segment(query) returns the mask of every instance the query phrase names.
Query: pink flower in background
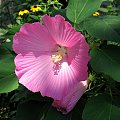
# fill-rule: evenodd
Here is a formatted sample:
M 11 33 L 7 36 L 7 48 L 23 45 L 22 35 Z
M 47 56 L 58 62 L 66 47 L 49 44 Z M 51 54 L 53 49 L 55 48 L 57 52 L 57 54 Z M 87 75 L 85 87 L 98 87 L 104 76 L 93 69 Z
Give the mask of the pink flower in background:
M 72 88 L 71 89 L 71 90 L 67 92 L 65 96 L 62 96 L 64 97 L 60 100 L 54 100 L 54 103 L 53 101 L 52 105 L 57 108 L 57 110 L 63 112 L 61 113 L 66 114 L 71 111 L 76 104 L 80 98 L 84 93 L 87 88 L 88 84 L 87 85 L 87 80 L 85 81 L 80 81 L 77 85 Z
M 13 47 L 14 51 L 18 54 L 15 59 L 15 62 L 16 68 L 15 72 L 18 77 L 20 83 L 22 84 L 30 90 L 34 92 L 40 92 L 42 96 L 46 96 L 51 97 L 55 100 L 60 100 L 60 101 L 68 98 L 69 100 L 69 96 L 66 96 L 69 91 L 71 91 L 70 97 L 72 94 L 73 96 L 71 89 L 73 89 L 79 83 L 81 87 L 81 91 L 85 91 L 81 85 L 80 81 L 84 81 L 87 79 L 88 75 L 87 70 L 88 70 L 87 66 L 89 59 L 90 59 L 88 55 L 89 47 L 85 40 L 83 36 L 80 32 L 76 32 L 74 28 L 61 16 L 59 15 L 54 16 L 56 17 L 51 17 L 47 15 L 46 15 L 42 18 L 43 23 L 36 22 L 32 24 L 26 24 L 21 27 L 19 32 L 15 34 L 13 42 Z M 84 92 L 80 92 L 80 96 Z M 71 107 L 67 109 L 69 109 L 68 112 L 71 108 Z

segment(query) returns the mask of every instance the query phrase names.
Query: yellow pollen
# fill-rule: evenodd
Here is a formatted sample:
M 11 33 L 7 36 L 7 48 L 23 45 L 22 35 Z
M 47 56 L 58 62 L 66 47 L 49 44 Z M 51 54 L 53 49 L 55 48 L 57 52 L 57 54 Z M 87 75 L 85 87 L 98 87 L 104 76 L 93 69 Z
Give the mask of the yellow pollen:
M 52 61 L 55 63 L 57 63 L 61 61 L 62 59 L 62 55 L 57 53 L 58 54 L 52 55 Z
M 58 49 L 56 53 L 57 54 L 55 54 L 51 56 L 52 60 L 54 63 L 58 63 L 62 60 L 66 53 L 66 49 L 63 47 L 58 47 Z

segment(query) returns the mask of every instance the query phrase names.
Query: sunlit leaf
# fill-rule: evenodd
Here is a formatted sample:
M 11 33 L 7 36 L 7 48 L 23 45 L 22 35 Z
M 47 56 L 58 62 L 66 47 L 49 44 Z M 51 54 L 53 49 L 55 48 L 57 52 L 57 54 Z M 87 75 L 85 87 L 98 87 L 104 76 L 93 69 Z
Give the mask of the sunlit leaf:
M 69 0 L 68 6 L 67 9 L 67 13 L 66 13 L 69 20 L 76 24 L 77 22 L 77 24 L 81 22 L 87 17 L 91 16 L 94 12 L 98 10 L 102 2 L 102 0 Z

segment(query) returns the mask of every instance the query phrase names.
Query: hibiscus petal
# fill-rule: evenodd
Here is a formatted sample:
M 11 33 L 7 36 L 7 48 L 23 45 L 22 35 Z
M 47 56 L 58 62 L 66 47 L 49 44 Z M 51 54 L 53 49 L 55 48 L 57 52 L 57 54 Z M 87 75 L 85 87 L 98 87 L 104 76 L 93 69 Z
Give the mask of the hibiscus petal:
M 51 54 L 46 54 L 44 55 L 39 53 L 35 53 L 29 52 L 29 53 L 24 55 L 22 54 L 17 55 L 17 56 L 15 59 L 16 69 L 16 73 L 19 79 L 19 82 L 25 86 L 30 90 L 34 92 L 41 92 L 42 96 L 46 96 L 51 97 L 58 100 L 60 99 L 66 94 L 65 91 L 69 91 L 71 88 L 73 86 L 78 83 L 79 79 L 79 72 L 75 72 L 77 71 L 70 65 L 66 62 L 60 63 L 62 64 L 58 66 L 58 68 L 56 67 L 57 65 L 53 63 L 51 58 Z M 57 69 L 57 75 L 56 72 L 55 72 Z
M 56 17 L 51 17 L 47 15 L 44 15 L 42 21 L 43 19 L 43 25 L 45 25 L 49 32 L 52 36 L 53 38 L 57 43 L 58 44 L 62 46 L 69 47 L 70 47 L 77 43 L 81 38 L 82 37 L 80 32 L 76 32 L 74 28 L 68 23 L 70 22 L 65 21 L 65 20 L 62 16 L 58 15 L 54 16 Z
M 14 37 L 13 44 L 13 48 L 14 50 L 17 54 L 22 53 L 27 53 L 33 51 L 31 52 L 36 51 L 51 51 L 55 48 L 55 44 L 56 44 L 52 37 L 51 36 L 48 32 L 45 26 L 42 25 L 38 22 L 31 24 L 27 24 L 23 25 L 20 29 L 20 32 L 16 33 Z
M 76 104 L 80 98 L 84 93 L 87 87 L 87 79 L 86 81 L 82 81 L 69 91 L 67 91 L 66 95 L 60 100 L 53 100 L 55 101 L 51 104 L 55 107 L 56 107 L 58 111 L 60 111 L 64 114 L 66 114 L 71 111 Z
M 71 64 L 72 68 L 73 66 L 76 71 L 77 72 L 78 72 L 80 78 L 79 81 L 82 80 L 82 81 L 87 79 L 88 75 L 87 69 L 88 70 L 87 64 L 90 59 L 89 55 L 88 57 L 88 52 L 90 48 L 89 47 L 85 40 L 84 41 L 84 37 L 82 37 L 82 39 L 80 41 L 70 48 L 66 49 L 68 50 L 67 55 L 68 53 L 68 63 Z

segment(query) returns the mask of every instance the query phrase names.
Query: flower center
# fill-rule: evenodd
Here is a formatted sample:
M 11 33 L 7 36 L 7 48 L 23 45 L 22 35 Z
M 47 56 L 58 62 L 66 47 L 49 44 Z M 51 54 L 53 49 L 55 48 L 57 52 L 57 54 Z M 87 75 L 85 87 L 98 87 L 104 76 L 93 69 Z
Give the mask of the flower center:
M 34 8 L 37 8 L 36 4 L 35 6 L 34 4 Z
M 57 50 L 55 54 L 51 56 L 53 62 L 56 63 L 60 63 L 60 62 L 64 57 L 67 53 L 67 49 L 64 47 L 58 46 Z

